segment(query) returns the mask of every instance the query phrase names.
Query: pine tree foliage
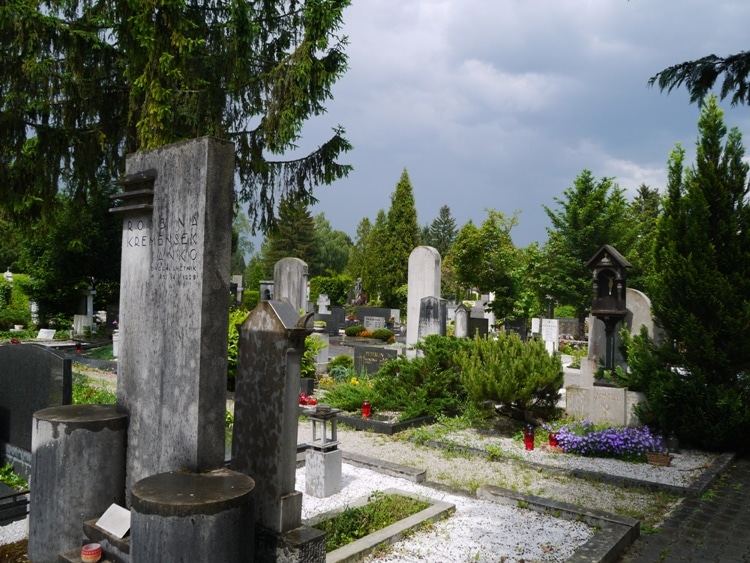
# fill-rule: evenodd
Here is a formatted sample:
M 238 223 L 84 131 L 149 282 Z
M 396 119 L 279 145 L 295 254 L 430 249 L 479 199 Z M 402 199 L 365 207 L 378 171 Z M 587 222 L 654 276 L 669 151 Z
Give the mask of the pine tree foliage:
M 380 273 L 380 278 L 378 287 L 384 306 L 399 307 L 403 305 L 399 290 L 402 286 L 406 285 L 408 280 L 408 260 L 411 253 L 421 242 L 420 233 L 412 185 L 406 169 L 404 169 L 394 191 L 391 196 L 391 204 L 386 217 L 386 228 L 384 232 L 378 233 Z
M 552 223 L 552 228 L 547 228 L 548 238 L 545 248 L 548 255 L 548 269 L 543 280 L 548 292 L 559 304 L 574 306 L 581 324 L 591 306 L 591 272 L 585 265 L 602 245 L 610 244 L 627 258 L 635 233 L 628 219 L 626 201 L 621 190 L 612 179 L 605 177 L 597 181 L 590 170 L 583 170 L 576 178 L 573 186 L 566 189 L 562 198 L 554 198 L 559 208 L 555 210 L 542 206 Z
M 688 90 L 691 102 L 700 102 L 711 92 L 717 80 L 723 75 L 719 96 L 722 100 L 731 95 L 731 105 L 750 104 L 750 52 L 745 51 L 722 58 L 712 54 L 693 61 L 684 62 L 664 69 L 649 79 L 649 86 L 657 85 L 661 91 L 666 90 L 670 92 L 674 89 L 684 85 Z
M 750 207 L 748 203 L 748 165 L 744 159 L 744 149 L 739 131 L 735 128 L 728 132 L 723 122 L 723 114 L 713 96 L 704 103 L 698 126 L 700 133 L 694 167 L 685 168 L 685 150 L 679 146 L 671 153 L 669 164 L 668 191 L 663 215 L 658 224 L 655 258 L 658 268 L 649 288 L 656 316 L 671 338 L 678 343 L 677 360 L 690 370 L 698 370 L 722 382 L 730 382 L 740 373 L 750 370 L 750 348 L 745 340 L 750 326 Z
M 529 420 L 539 416 L 550 416 L 559 397 L 559 391 L 563 384 L 563 374 L 561 361 L 559 355 L 550 355 L 541 341 L 522 342 L 519 336 L 514 333 L 507 335 L 501 331 L 498 335 L 497 340 L 475 337 L 473 345 L 461 351 L 457 360 L 461 375 L 461 381 L 472 401 L 479 404 L 489 401 L 499 404 L 506 413 L 517 418 Z
M 440 254 L 442 258 L 447 256 L 456 237 L 458 232 L 455 220 L 451 214 L 450 207 L 444 204 L 440 209 L 438 217 L 434 219 L 430 225 L 424 229 L 422 234 L 423 244 L 434 247 Z
M 313 204 L 312 188 L 346 175 L 351 167 L 335 162 L 350 147 L 338 126 L 332 137 L 306 156 L 285 160 L 278 158 L 296 148 L 304 121 L 323 113 L 333 85 L 346 69 L 345 38 L 337 35 L 348 0 L 299 0 L 247 2 L 243 0 L 48 0 L 7 0 L 0 8 L 0 180 L 0 204 L 16 217 L 33 218 L 51 210 L 58 190 L 83 202 L 88 192 L 122 174 L 123 154 L 209 134 L 235 142 L 241 201 L 248 201 L 254 228 L 270 226 L 278 194 L 293 193 L 296 199 Z
M 263 249 L 264 267 L 265 271 L 272 273 L 277 262 L 285 258 L 298 258 L 307 263 L 309 277 L 319 275 L 320 257 L 319 241 L 315 236 L 315 225 L 314 220 L 304 201 L 299 201 L 288 198 L 284 198 L 279 205 L 279 217 L 277 222 L 266 238 L 267 246 Z
M 318 242 L 319 254 L 319 265 L 318 269 L 321 275 L 332 275 L 341 274 L 347 266 L 349 259 L 350 248 L 352 247 L 352 242 L 348 235 L 342 231 L 334 230 L 329 222 L 325 217 L 324 213 L 320 213 L 314 216 L 315 232 L 315 236 Z
M 628 205 L 629 220 L 635 229 L 635 235 L 632 248 L 628 254 L 628 261 L 634 266 L 628 273 L 628 287 L 645 291 L 645 279 L 654 269 L 653 255 L 656 226 L 662 207 L 662 197 L 658 190 L 643 184 L 638 188 L 635 198 Z

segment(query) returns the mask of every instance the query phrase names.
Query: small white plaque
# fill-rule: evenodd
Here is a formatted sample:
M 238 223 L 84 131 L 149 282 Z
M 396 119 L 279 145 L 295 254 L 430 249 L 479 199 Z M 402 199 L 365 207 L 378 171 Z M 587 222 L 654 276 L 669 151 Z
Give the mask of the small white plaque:
M 98 527 L 121 539 L 127 534 L 130 527 L 130 511 L 118 505 L 113 503 L 105 512 L 96 523 Z

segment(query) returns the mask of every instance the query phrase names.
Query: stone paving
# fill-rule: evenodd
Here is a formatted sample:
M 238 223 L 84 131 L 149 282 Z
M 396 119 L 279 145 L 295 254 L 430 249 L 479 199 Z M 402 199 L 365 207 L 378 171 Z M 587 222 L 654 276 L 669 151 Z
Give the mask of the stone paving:
M 722 563 L 750 561 L 750 454 L 746 453 L 735 462 L 725 474 L 721 476 L 715 486 L 700 498 L 686 498 L 666 520 L 657 533 L 644 534 L 618 559 L 618 563 L 648 563 L 661 562 Z

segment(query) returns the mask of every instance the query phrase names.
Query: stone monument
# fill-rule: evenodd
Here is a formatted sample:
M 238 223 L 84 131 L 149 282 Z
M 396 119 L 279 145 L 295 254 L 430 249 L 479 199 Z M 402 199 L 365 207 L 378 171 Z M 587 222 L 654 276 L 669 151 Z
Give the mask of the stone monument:
M 427 246 L 419 246 L 411 252 L 408 263 L 407 319 L 406 344 L 412 347 L 419 339 L 419 324 L 421 300 L 425 297 L 440 297 L 441 291 L 441 258 L 439 253 L 435 248 Z
M 118 409 L 129 416 L 127 471 L 127 489 L 140 479 L 159 473 L 181 469 L 201 471 L 222 467 L 224 456 L 228 323 L 232 208 L 234 200 L 233 185 L 234 155 L 232 143 L 212 138 L 203 138 L 130 155 L 126 162 L 126 178 L 120 182 L 122 205 L 113 209 L 122 216 L 122 266 L 120 296 L 120 333 L 117 400 Z

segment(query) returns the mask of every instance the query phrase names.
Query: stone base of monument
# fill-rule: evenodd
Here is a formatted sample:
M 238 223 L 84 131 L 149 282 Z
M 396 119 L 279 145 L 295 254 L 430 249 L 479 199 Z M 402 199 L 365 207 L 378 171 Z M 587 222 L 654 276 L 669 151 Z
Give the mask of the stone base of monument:
M 225 468 L 203 473 L 173 472 L 158 474 L 138 481 L 132 488 L 131 509 L 131 561 L 207 561 L 240 562 L 254 561 L 253 552 L 254 505 L 251 494 L 255 486 L 254 480 L 245 475 Z
M 32 456 L 32 470 L 30 482 L 29 541 L 29 558 L 35 562 L 57 561 L 60 553 L 76 548 L 80 551 L 83 521 L 98 517 L 113 503 L 123 503 L 125 486 L 125 451 L 127 424 L 127 415 L 116 412 L 115 405 L 68 405 L 38 410 L 33 417 Z
M 255 546 L 255 563 L 322 563 L 326 561 L 326 532 L 307 526 L 303 525 L 284 533 L 280 534 L 259 526 L 255 530 L 256 541 Z
M 331 496 L 341 491 L 342 481 L 342 470 L 343 452 L 338 449 L 323 451 L 311 448 L 306 451 L 305 464 L 306 468 L 305 475 L 305 491 L 308 495 L 319 498 L 323 498 Z

